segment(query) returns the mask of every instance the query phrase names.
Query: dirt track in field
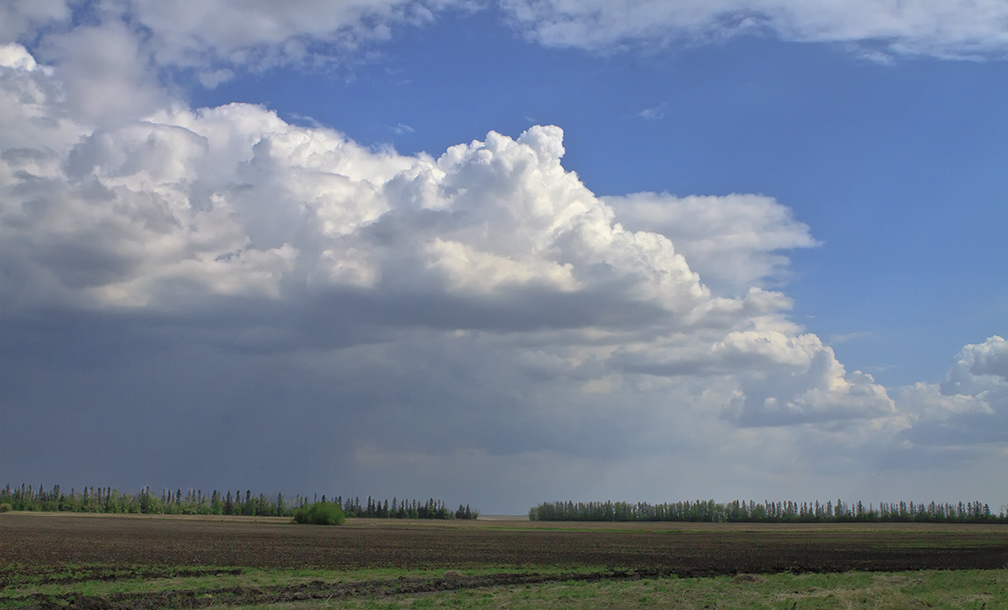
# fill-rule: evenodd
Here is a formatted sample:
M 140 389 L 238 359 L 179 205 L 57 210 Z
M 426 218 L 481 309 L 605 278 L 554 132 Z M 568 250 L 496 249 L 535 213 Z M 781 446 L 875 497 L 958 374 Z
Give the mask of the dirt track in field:
M 351 520 L 342 527 L 300 526 L 276 519 L 130 517 L 93 515 L 10 513 L 0 515 L 0 574 L 16 565 L 20 571 L 37 565 L 96 564 L 111 566 L 306 568 L 346 569 L 389 568 L 421 569 L 526 568 L 626 568 L 687 576 L 717 574 L 863 570 L 884 571 L 927 569 L 1002 568 L 1008 566 L 1008 526 L 888 525 L 856 526 L 752 526 L 740 525 L 695 527 L 688 524 L 552 524 L 521 522 L 433 522 L 385 520 Z

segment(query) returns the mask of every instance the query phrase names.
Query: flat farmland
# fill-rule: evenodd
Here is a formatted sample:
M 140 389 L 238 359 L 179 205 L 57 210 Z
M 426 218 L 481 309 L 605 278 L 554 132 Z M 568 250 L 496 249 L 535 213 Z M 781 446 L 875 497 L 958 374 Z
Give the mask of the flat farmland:
M 976 597 L 995 587 L 1004 596 L 1008 562 L 1008 526 L 907 524 L 793 525 L 654 523 L 562 523 L 507 520 L 451 521 L 350 520 L 337 527 L 294 525 L 286 519 L 239 517 L 192 517 L 11 513 L 0 514 L 0 607 L 64 608 L 229 607 L 298 607 L 313 603 L 320 607 L 368 607 L 376 600 L 386 600 L 388 607 L 410 607 L 438 596 L 494 591 L 504 602 L 477 607 L 540 607 L 533 603 L 514 603 L 501 593 L 545 596 L 541 607 L 579 607 L 568 599 L 572 591 L 595 595 L 606 591 L 604 600 L 649 597 L 671 607 L 703 587 L 717 587 L 716 600 L 732 592 L 743 596 L 766 587 L 792 597 L 804 586 L 793 579 L 825 578 L 809 590 L 836 592 L 867 573 L 866 583 L 848 587 L 852 597 L 870 599 L 862 591 L 879 591 L 880 583 L 903 596 L 907 586 L 930 587 L 944 594 L 965 587 L 962 597 L 992 603 L 1001 598 Z M 470 607 L 447 597 L 443 607 Z M 969 575 L 938 585 L 952 573 Z M 752 600 L 737 602 L 748 607 L 762 607 Z M 813 607 L 851 607 L 846 603 Z M 916 597 L 901 597 L 894 607 Z M 894 574 L 882 579 L 869 573 Z M 937 576 L 906 576 L 911 572 Z
M 0 564 L 88 564 L 180 566 L 231 566 L 282 569 L 304 568 L 350 570 L 381 568 L 426 569 L 528 568 L 532 567 L 649 569 L 682 576 L 741 573 L 871 571 L 935 569 L 987 569 L 1008 567 L 1008 526 L 904 524 L 808 525 L 775 525 L 658 523 L 565 523 L 514 521 L 467 521 L 351 520 L 339 527 L 296 525 L 285 519 L 140 516 L 11 513 L 0 515 Z

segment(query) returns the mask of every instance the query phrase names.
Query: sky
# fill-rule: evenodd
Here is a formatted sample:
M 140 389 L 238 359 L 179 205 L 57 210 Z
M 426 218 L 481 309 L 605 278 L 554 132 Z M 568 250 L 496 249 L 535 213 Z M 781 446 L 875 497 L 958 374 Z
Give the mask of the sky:
M 0 484 L 140 487 L 438 499 L 493 514 L 521 514 L 544 500 L 614 500 L 660 502 L 700 499 L 918 501 L 982 500 L 996 510 L 1008 504 L 999 482 L 1008 475 L 1008 253 L 1008 5 L 998 0 L 367 0 L 266 2 L 158 0 L 0 0 L 0 439 Z

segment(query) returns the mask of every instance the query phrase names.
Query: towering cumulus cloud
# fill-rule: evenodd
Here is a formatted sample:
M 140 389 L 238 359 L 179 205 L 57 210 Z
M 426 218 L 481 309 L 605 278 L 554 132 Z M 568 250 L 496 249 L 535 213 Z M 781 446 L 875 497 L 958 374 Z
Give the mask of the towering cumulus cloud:
M 17 43 L 0 47 L 0 330 L 6 366 L 0 405 L 21 428 L 42 431 L 51 415 L 36 408 L 56 404 L 72 418 L 96 417 L 106 431 L 125 426 L 165 468 L 191 469 L 188 452 L 231 473 L 250 461 L 268 485 L 281 486 L 290 465 L 261 455 L 293 455 L 331 476 L 336 463 L 353 463 L 356 476 L 405 485 L 465 486 L 486 478 L 500 481 L 500 493 L 537 494 L 540 485 L 634 493 L 635 487 L 702 476 L 706 464 L 732 464 L 725 483 L 766 484 L 796 454 L 850 460 L 852 453 L 898 440 L 922 447 L 934 426 L 953 426 L 982 437 L 984 417 L 1004 417 L 1007 352 L 1000 338 L 964 348 L 944 385 L 904 388 L 896 401 L 865 372 L 845 370 L 830 347 L 789 319 L 791 300 L 778 290 L 787 275 L 787 249 L 816 246 L 808 228 L 773 198 L 749 195 L 683 198 L 651 193 L 600 199 L 562 165 L 564 135 L 558 126 L 534 126 L 515 138 L 493 132 L 434 156 L 362 147 L 334 130 L 293 126 L 260 106 L 236 104 L 194 110 L 159 90 L 146 99 L 153 109 L 139 116 L 112 115 L 78 103 L 71 68 L 44 65 Z M 65 429 L 56 440 L 78 450 L 88 437 Z M 141 5 L 155 29 L 168 26 L 153 6 Z M 768 466 L 757 481 L 747 466 L 754 455 Z M 233 31 L 229 54 L 248 42 Z M 99 353 L 107 367 L 74 355 Z
M 287 300 L 333 298 L 345 292 L 367 300 L 412 296 L 432 304 L 429 312 L 413 314 L 411 324 L 484 330 L 503 325 L 522 332 L 550 327 L 612 333 L 614 348 L 647 326 L 661 344 L 662 363 L 670 350 L 703 348 L 710 368 L 728 372 L 753 366 L 817 371 L 812 385 L 831 388 L 842 403 L 845 374 L 819 340 L 797 337 L 782 315 L 790 304 L 782 294 L 753 288 L 736 297 L 714 297 L 667 236 L 645 230 L 631 231 L 619 223 L 612 206 L 599 199 L 561 165 L 563 132 L 557 127 L 532 127 L 516 140 L 491 132 L 485 140 L 452 147 L 437 159 L 366 150 L 331 130 L 295 128 L 258 106 L 231 105 L 213 109 L 161 111 L 131 124 L 93 130 L 61 112 L 60 83 L 16 44 L 4 49 L 4 240 L 17 282 L 8 282 L 5 298 L 13 307 L 59 302 L 81 307 L 174 309 L 223 295 Z M 745 213 L 758 224 L 783 225 L 789 236 L 778 242 L 728 244 L 742 280 L 755 282 L 773 270 L 765 255 L 780 248 L 812 245 L 805 226 L 789 221 L 775 202 L 713 201 L 706 209 L 723 216 Z M 726 228 L 711 221 L 690 242 L 701 260 L 704 240 L 717 241 Z M 634 358 L 655 365 L 654 345 L 645 345 Z M 394 316 L 378 323 L 400 325 Z M 457 320 L 442 313 L 458 309 Z
M 989 443 L 1003 444 L 1008 438 L 1005 432 L 1008 415 L 1008 342 L 998 336 L 992 336 L 983 343 L 966 345 L 956 357 L 948 371 L 945 382 L 940 384 L 920 383 L 901 389 L 900 403 L 914 418 L 916 425 L 905 434 L 913 442 L 961 449 Z

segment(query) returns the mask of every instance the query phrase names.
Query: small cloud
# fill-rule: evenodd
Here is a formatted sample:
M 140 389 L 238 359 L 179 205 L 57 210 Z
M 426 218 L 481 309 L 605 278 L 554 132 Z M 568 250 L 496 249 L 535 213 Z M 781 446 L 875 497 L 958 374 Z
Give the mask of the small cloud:
M 295 113 L 288 113 L 287 115 L 291 121 L 314 128 L 323 128 L 324 126 L 322 123 L 312 117 L 302 115 Z
M 829 343 L 834 344 L 839 344 L 846 343 L 850 341 L 872 336 L 874 333 L 862 331 L 863 332 L 857 332 L 841 334 L 834 334 L 830 336 Z
M 882 65 L 891 66 L 895 65 L 896 61 L 895 57 L 892 52 L 885 49 L 873 48 L 869 45 L 858 42 L 853 42 L 845 45 L 846 50 L 861 59 Z
M 872 373 L 881 373 L 889 371 L 895 370 L 899 367 L 895 364 L 881 364 L 883 365 L 867 366 L 863 366 L 859 368 L 865 372 Z
M 201 84 L 208 89 L 214 89 L 222 83 L 232 79 L 234 77 L 234 73 L 229 69 L 222 69 L 218 70 L 206 72 L 201 72 L 198 77 Z
M 635 115 L 647 120 L 658 120 L 663 118 L 667 111 L 668 103 L 662 103 L 660 105 L 642 110 Z
M 410 133 L 415 133 L 415 129 L 408 125 L 402 123 L 398 123 L 397 125 L 391 128 L 393 132 L 397 135 L 402 135 Z

